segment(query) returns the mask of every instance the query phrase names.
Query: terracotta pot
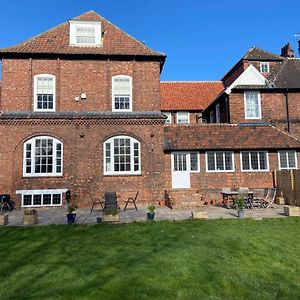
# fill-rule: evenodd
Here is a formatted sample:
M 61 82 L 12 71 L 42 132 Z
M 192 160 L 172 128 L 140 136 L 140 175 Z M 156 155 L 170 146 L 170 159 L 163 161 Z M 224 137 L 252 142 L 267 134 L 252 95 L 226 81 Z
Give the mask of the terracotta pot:
M 165 206 L 165 200 L 159 200 L 159 206 Z

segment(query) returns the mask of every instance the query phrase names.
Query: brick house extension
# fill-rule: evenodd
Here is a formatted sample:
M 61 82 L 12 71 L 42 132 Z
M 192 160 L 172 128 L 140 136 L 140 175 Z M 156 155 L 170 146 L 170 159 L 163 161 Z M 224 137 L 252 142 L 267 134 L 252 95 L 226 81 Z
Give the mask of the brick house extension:
M 208 198 L 213 197 L 220 197 L 220 188 L 225 187 L 231 187 L 246 186 L 252 188 L 273 187 L 273 171 L 281 169 L 294 169 L 299 167 L 299 152 L 300 116 L 300 58 L 295 58 L 289 43 L 282 50 L 281 57 L 255 47 L 251 48 L 246 54 L 220 81 L 212 82 L 161 82 L 161 89 L 162 109 L 169 112 L 184 111 L 186 115 L 192 115 L 194 108 L 198 109 L 197 114 L 202 113 L 202 122 L 191 122 L 186 117 L 186 122 L 177 122 L 173 119 L 165 125 L 165 135 L 164 144 L 166 173 L 166 188 L 172 190 L 173 196 L 181 199 L 185 198 L 182 189 L 187 188 L 186 198 L 199 200 L 203 194 Z M 196 85 L 198 89 L 197 94 L 193 93 Z M 187 94 L 192 96 L 186 101 Z M 209 90 L 205 89 L 209 83 Z
M 1 50 L 2 68 L 0 134 L 2 143 L 0 162 L 0 193 L 9 193 L 23 206 L 61 205 L 65 191 L 69 189 L 79 195 L 79 206 L 89 206 L 91 201 L 89 192 L 93 198 L 102 196 L 105 191 L 118 191 L 123 199 L 139 190 L 141 199 L 148 202 L 159 198 L 163 190 L 163 125 L 166 117 L 160 112 L 160 75 L 166 55 L 150 49 L 97 14 L 91 11 L 15 46 Z
M 2 143 L 0 161 L 0 193 L 9 193 L 21 207 L 61 205 L 67 188 L 78 195 L 79 206 L 90 206 L 92 198 L 101 197 L 105 191 L 117 191 L 123 200 L 139 191 L 141 202 L 152 202 L 160 199 L 165 189 L 173 192 L 175 199 L 193 198 L 197 202 L 201 200 L 201 194 L 219 194 L 220 188 L 230 186 L 268 187 L 273 185 L 272 171 L 276 169 L 298 168 L 300 141 L 292 135 L 297 132 L 297 123 L 300 113 L 298 106 L 300 79 L 299 60 L 292 57 L 291 49 L 287 45 L 283 50 L 283 56 L 278 56 L 256 48 L 251 49 L 228 73 L 220 82 L 160 82 L 160 76 L 165 60 L 165 54 L 150 49 L 97 14 L 91 11 L 15 46 L 0 50 L 0 58 L 2 62 L 2 81 L 0 85 L 0 135 Z

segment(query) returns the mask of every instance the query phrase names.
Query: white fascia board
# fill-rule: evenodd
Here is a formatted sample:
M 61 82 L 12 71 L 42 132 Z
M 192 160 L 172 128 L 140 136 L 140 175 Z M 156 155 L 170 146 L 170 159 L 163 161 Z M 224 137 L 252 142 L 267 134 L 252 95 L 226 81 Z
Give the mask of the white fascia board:
M 268 84 L 268 80 L 251 64 L 225 91 L 226 94 L 230 94 L 232 89 L 236 86 L 239 85 L 259 85 L 264 86 Z

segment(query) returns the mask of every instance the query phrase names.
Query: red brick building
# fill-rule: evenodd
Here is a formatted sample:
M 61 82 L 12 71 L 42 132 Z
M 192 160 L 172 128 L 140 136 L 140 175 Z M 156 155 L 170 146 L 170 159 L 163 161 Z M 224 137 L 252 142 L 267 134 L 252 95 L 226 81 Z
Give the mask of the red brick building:
M 64 194 L 68 189 L 79 195 L 79 206 L 89 206 L 92 198 L 101 197 L 105 191 L 116 191 L 125 199 L 139 190 L 141 202 L 159 201 L 165 189 L 172 191 L 180 197 L 193 197 L 200 201 L 200 194 L 217 193 L 224 186 L 268 187 L 273 184 L 272 170 L 283 168 L 298 168 L 300 142 L 292 135 L 297 132 L 299 88 L 299 60 L 291 57 L 290 47 L 286 47 L 281 57 L 256 48 L 249 51 L 220 82 L 159 82 L 165 59 L 165 54 L 150 49 L 97 14 L 91 11 L 15 46 L 0 50 L 2 65 L 2 81 L 0 87 L 0 134 L 2 143 L 0 161 L 0 193 L 10 193 L 21 207 L 62 205 Z M 286 78 L 292 68 L 294 73 Z

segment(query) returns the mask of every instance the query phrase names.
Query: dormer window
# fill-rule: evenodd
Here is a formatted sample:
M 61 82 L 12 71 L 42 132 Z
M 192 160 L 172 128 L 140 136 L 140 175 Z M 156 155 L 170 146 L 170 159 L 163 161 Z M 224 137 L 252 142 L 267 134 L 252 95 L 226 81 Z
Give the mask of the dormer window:
M 73 46 L 84 46 L 86 47 L 101 46 L 101 22 L 96 22 L 71 20 L 69 21 L 70 25 L 70 45 Z
M 269 62 L 261 62 L 260 65 L 260 72 L 263 73 L 269 73 Z

